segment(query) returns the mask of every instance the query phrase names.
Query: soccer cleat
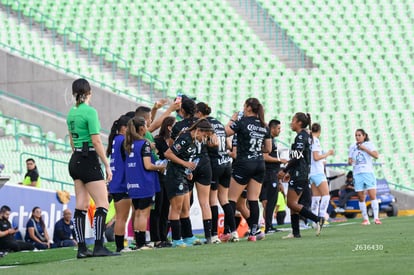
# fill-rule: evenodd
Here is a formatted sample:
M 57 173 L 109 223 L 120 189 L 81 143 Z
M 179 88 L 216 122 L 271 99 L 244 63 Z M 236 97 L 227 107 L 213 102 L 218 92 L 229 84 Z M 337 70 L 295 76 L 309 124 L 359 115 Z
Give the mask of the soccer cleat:
M 319 236 L 322 228 L 324 224 L 325 220 L 325 218 L 323 217 L 319 217 L 319 221 L 317 222 L 315 228 L 316 226 L 316 236 Z
M 186 243 L 183 243 L 185 242 L 181 239 L 179 240 L 173 240 L 172 242 L 172 246 L 173 248 L 180 247 L 178 248 L 183 248 L 187 247 Z
M 231 238 L 231 234 L 229 233 L 225 233 L 227 234 L 222 234 L 219 236 L 219 240 L 222 242 L 228 242 Z
M 184 238 L 183 241 L 187 246 L 200 245 L 202 244 L 201 240 L 194 236 L 186 238 Z
M 370 223 L 368 219 L 367 219 L 363 221 L 362 224 L 363 225 L 370 225 Z
M 345 211 L 345 209 L 340 207 L 338 207 L 333 210 L 337 213 L 344 213 Z
M 257 239 L 255 235 L 249 235 L 247 239 L 247 241 L 252 242 L 256 242 Z
M 214 244 L 220 244 L 221 242 L 221 241 L 218 237 L 217 235 L 213 236 L 211 238 L 211 243 Z
M 87 258 L 87 257 L 91 257 L 93 256 L 93 252 L 91 250 L 87 249 L 86 250 L 84 249 L 78 249 L 77 256 L 78 259 Z
M 136 250 L 135 248 L 135 250 L 128 247 L 126 247 L 121 250 L 116 252 L 126 253 L 131 252 L 137 251 Z
M 381 219 L 376 218 L 378 219 L 375 219 L 374 223 L 379 225 L 383 223 L 379 220 Z
M 301 235 L 294 235 L 291 233 L 290 232 L 287 236 L 283 236 L 282 239 L 290 239 L 297 238 L 301 238 Z
M 95 246 L 94 249 L 93 253 L 93 257 L 113 256 L 118 256 L 122 254 L 118 252 L 113 252 L 106 248 L 107 247 L 101 246 Z
M 231 242 L 239 242 L 239 237 L 237 231 L 233 231 L 235 232 L 232 232 L 229 240 Z
M 137 247 L 137 250 L 152 250 L 155 248 L 149 245 L 145 244 L 139 247 Z
M 260 230 L 256 232 L 255 236 L 257 240 L 261 240 L 265 239 L 265 233 Z

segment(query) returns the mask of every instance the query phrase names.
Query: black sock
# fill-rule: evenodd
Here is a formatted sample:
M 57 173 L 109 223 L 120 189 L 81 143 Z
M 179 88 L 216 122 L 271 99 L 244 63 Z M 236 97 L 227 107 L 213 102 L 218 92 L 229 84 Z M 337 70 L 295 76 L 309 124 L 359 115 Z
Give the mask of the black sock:
M 116 251 L 119 252 L 123 249 L 124 249 L 124 235 L 115 235 L 115 239 L 116 247 L 117 248 Z
M 85 240 L 85 223 L 87 211 L 79 210 L 80 209 L 75 209 L 74 214 L 74 227 L 76 239 L 80 248 L 82 248 L 86 249 Z
M 170 224 L 172 233 L 172 240 L 180 240 L 181 238 L 181 224 L 180 220 L 169 220 Z
M 214 205 L 216 206 L 210 206 L 212 214 L 211 233 L 212 236 L 216 236 L 217 235 L 218 225 L 218 206 Z
M 141 231 L 135 230 L 134 232 L 136 243 L 137 248 L 139 248 L 145 245 L 146 241 L 146 233 L 145 231 Z
M 320 220 L 319 219 L 318 216 L 315 215 L 305 207 L 302 207 L 302 208 L 299 213 L 301 215 L 306 218 L 310 219 L 316 223 Z
M 236 226 L 236 230 L 238 228 L 241 222 L 242 218 L 240 216 L 236 216 L 235 218 Z
M 206 239 L 211 238 L 212 234 L 211 231 L 212 223 L 211 219 L 206 219 L 208 220 L 203 220 L 203 224 L 205 237 Z
M 255 235 L 258 226 L 259 214 L 259 207 L 257 199 L 256 201 L 254 201 L 248 200 L 248 203 L 250 211 L 250 216 L 248 220 L 249 224 L 249 227 L 251 231 L 251 234 Z
M 93 223 L 94 223 L 95 244 L 95 245 L 102 246 L 103 244 L 103 236 L 105 231 L 106 225 L 105 223 L 107 214 L 107 209 L 106 209 L 102 207 L 98 207 L 95 212 Z
M 229 228 L 230 232 L 232 232 L 236 230 L 237 229 L 236 226 L 234 214 L 235 213 L 230 203 L 228 203 L 222 206 L 225 216 L 225 221 L 227 224 Z
M 291 221 L 292 233 L 295 237 L 300 236 L 299 219 L 300 219 L 299 214 L 292 214 L 291 217 Z
M 188 218 L 184 218 L 180 219 L 182 231 L 182 237 L 185 238 L 193 237 L 191 221 L 189 217 Z

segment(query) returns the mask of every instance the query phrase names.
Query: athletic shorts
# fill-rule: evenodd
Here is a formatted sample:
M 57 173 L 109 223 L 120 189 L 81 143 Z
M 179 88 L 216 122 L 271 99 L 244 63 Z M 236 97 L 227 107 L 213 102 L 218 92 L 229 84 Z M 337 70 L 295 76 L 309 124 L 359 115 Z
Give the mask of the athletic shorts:
M 135 210 L 143 210 L 147 208 L 153 204 L 154 204 L 155 198 L 155 196 L 151 197 L 143 198 L 140 198 L 132 199 L 132 203 L 134 207 Z
M 238 184 L 245 185 L 252 179 L 260 183 L 263 183 L 265 171 L 265 162 L 262 160 L 255 160 L 253 161 L 238 161 L 234 163 L 233 167 L 232 176 Z
M 168 169 L 166 177 L 165 188 L 168 199 L 170 199 L 176 196 L 183 195 L 189 192 L 189 182 L 186 177 L 184 173 L 184 169 L 177 168 L 172 166 L 168 168 Z
M 277 171 L 273 170 L 266 170 L 264 179 L 259 197 L 260 201 L 267 200 L 271 194 L 271 192 L 275 192 L 277 194 L 279 187 L 278 189 L 278 184 Z
M 111 193 L 111 195 L 115 203 L 119 202 L 121 200 L 126 199 L 130 199 L 127 193 L 125 192 L 123 193 Z
M 199 163 L 196 168 L 193 172 L 193 177 L 192 182 L 196 182 L 201 184 L 204 185 L 210 185 L 212 180 L 212 171 L 210 159 L 207 157 L 202 157 Z
M 217 190 L 218 188 L 218 184 L 226 188 L 229 188 L 232 171 L 231 166 L 227 165 L 229 166 L 222 166 L 212 167 L 212 173 L 211 190 Z
M 246 199 L 247 199 L 247 191 L 248 190 L 244 189 L 241 194 L 240 197 Z
M 104 180 L 104 175 L 102 171 L 98 156 L 95 151 L 89 151 L 87 156 L 83 156 L 81 152 L 74 152 L 71 157 L 69 164 L 69 173 L 73 180 L 81 180 L 84 184 L 94 181 Z
M 373 189 L 376 189 L 376 179 L 373 173 L 357 173 L 359 174 L 354 174 L 354 187 L 356 192 Z
M 309 190 L 309 181 L 307 180 L 301 180 L 291 179 L 288 183 L 288 188 L 294 190 L 298 195 L 302 193 L 302 192 L 307 190 L 308 188 Z
M 323 182 L 327 182 L 327 179 L 325 175 L 323 174 L 315 174 L 317 175 L 312 175 L 310 176 L 310 180 L 311 184 L 313 184 L 317 187 Z

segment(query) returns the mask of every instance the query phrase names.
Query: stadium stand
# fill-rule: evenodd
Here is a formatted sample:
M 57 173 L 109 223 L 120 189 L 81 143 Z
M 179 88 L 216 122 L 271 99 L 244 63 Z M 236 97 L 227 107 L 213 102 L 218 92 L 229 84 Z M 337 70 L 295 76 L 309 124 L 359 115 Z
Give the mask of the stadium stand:
M 62 35 L 66 26 L 92 40 L 94 55 L 102 54 L 102 46 L 128 60 L 131 75 L 141 68 L 154 74 L 167 83 L 168 95 L 173 97 L 178 89 L 212 105 L 214 114 L 220 111 L 230 113 L 239 109 L 247 96 L 255 96 L 264 102 L 268 119 L 276 117 L 287 124 L 295 111 L 306 111 L 312 113 L 313 121 L 321 123 L 324 132 L 322 141 L 324 149 L 335 148 L 336 154 L 331 161 L 343 163 L 346 159 L 348 146 L 354 141 L 353 133 L 356 128 L 365 128 L 380 151 L 385 175 L 391 182 L 414 187 L 414 172 L 412 166 L 414 146 L 410 129 L 413 124 L 414 111 L 410 103 L 414 101 L 413 87 L 414 71 L 412 67 L 414 56 L 414 46 L 410 40 L 413 35 L 414 23 L 411 15 L 414 11 L 414 1 L 365 0 L 357 2 L 351 0 L 339 1 L 291 1 L 257 0 L 319 67 L 311 70 L 300 69 L 296 72 L 287 68 L 272 55 L 237 13 L 224 1 L 217 0 L 207 1 L 142 1 L 138 2 L 120 1 L 51 1 L 37 1 L 21 0 L 20 4 L 25 16 L 34 15 L 33 9 L 54 19 L 55 25 L 49 25 Z M 5 31 L 8 43 L 14 43 L 11 37 L 26 36 L 30 31 L 29 27 L 15 25 L 13 31 Z M 291 134 L 286 125 L 280 140 L 291 140 Z M 30 47 L 39 53 L 42 43 L 34 39 Z M 40 22 L 46 17 L 34 16 L 33 20 Z M 241 4 L 254 0 L 239 0 Z M 106 60 L 111 61 L 111 55 L 105 55 Z M 65 54 L 58 53 L 59 58 L 65 58 Z M 4 24 L 11 20 L 1 19 Z

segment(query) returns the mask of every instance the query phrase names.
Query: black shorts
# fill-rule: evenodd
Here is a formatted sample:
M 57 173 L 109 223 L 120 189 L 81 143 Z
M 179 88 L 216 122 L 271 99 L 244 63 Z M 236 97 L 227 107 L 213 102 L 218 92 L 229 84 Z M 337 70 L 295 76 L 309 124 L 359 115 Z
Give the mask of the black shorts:
M 247 199 L 247 191 L 248 190 L 244 189 L 241 194 L 240 197 L 246 199 Z
M 80 180 L 84 183 L 95 181 L 104 180 L 104 175 L 102 171 L 98 156 L 95 151 L 89 151 L 87 156 L 83 156 L 81 152 L 74 152 L 71 157 L 69 164 L 69 173 L 73 180 Z
M 309 180 L 291 179 L 288 183 L 288 188 L 294 190 L 298 195 L 305 191 L 306 193 L 310 187 L 309 184 Z
M 179 168 L 171 165 L 171 168 L 169 165 L 166 177 L 165 188 L 168 199 L 170 199 L 176 196 L 183 195 L 189 192 L 189 182 L 186 177 L 184 173 L 184 169 Z
M 151 197 L 143 198 L 140 198 L 132 199 L 132 203 L 134 207 L 135 210 L 143 210 L 147 208 L 153 204 L 154 204 L 155 198 L 155 196 Z
M 279 171 L 273 170 L 266 170 L 264 180 L 262 185 L 261 192 L 259 197 L 260 201 L 267 200 L 268 200 L 272 192 L 274 196 L 275 194 L 277 194 L 279 188 L 278 187 L 278 183 L 277 172 Z
M 202 157 L 199 163 L 196 168 L 193 172 L 193 177 L 192 182 L 196 182 L 201 184 L 204 185 L 210 185 L 212 180 L 212 169 L 210 159 L 207 157 Z
M 123 193 L 111 193 L 111 195 L 115 203 L 120 201 L 121 200 L 126 199 L 130 199 L 127 193 L 125 192 Z
M 239 184 L 244 185 L 248 184 L 248 182 L 252 179 L 260 183 L 263 183 L 265 171 L 265 164 L 264 160 L 243 161 L 239 161 L 235 162 L 233 166 L 232 176 Z
M 212 173 L 211 190 L 217 190 L 218 188 L 218 184 L 226 188 L 229 188 L 232 170 L 230 165 L 227 166 L 216 166 L 212 167 Z

